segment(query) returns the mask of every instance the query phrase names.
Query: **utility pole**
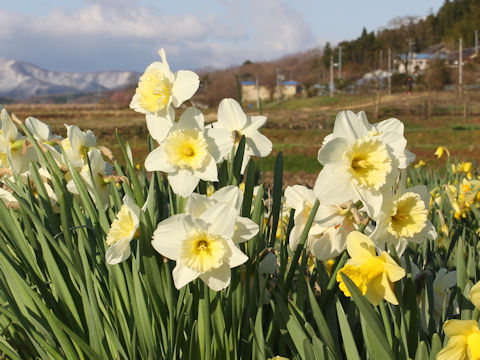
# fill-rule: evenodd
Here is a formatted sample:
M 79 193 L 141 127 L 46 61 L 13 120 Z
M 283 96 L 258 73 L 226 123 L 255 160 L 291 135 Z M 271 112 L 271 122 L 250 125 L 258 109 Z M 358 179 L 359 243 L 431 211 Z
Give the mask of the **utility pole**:
M 278 67 L 276 70 L 276 75 L 277 79 L 276 84 L 277 82 L 277 102 L 280 101 L 280 75 Z
M 478 55 L 478 30 L 475 30 L 475 54 Z
M 259 84 L 258 75 L 256 75 L 256 86 L 257 102 L 257 109 L 260 109 L 260 101 L 259 88 Z
M 342 48 L 343 47 L 339 46 L 338 61 L 338 78 L 341 79 L 342 79 Z
M 391 70 L 392 72 L 391 63 L 391 50 L 392 49 L 388 48 L 388 55 L 387 59 L 388 65 L 387 63 L 388 73 L 388 78 L 387 76 L 388 84 L 388 94 L 391 95 Z
M 463 79 L 463 68 L 462 70 L 463 64 L 463 46 L 462 42 L 463 40 L 461 37 L 459 40 L 459 58 L 458 62 L 459 62 L 458 66 L 459 78 L 458 82 L 459 84 L 459 89 L 458 89 L 460 94 L 462 93 Z
M 407 39 L 408 45 L 408 52 L 406 66 L 406 73 L 408 76 L 409 72 L 408 66 L 410 63 L 410 61 L 412 57 L 412 46 L 416 43 L 410 38 Z M 412 69 L 412 73 L 413 71 L 415 69 Z
M 333 53 L 330 58 L 330 97 L 333 97 L 333 93 L 334 79 L 334 70 L 333 57 Z

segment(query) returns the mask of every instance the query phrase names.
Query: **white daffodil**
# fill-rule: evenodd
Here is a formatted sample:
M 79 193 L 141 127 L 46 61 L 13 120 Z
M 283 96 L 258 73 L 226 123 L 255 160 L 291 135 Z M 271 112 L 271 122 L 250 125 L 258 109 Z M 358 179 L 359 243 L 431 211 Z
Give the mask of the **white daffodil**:
M 33 117 L 28 117 L 25 121 L 25 126 L 29 129 L 33 136 L 39 143 L 53 145 L 54 141 L 61 140 L 59 136 L 51 133 L 50 126 Z
M 259 225 L 250 219 L 245 217 L 240 216 L 243 199 L 242 191 L 237 186 L 226 186 L 213 193 L 210 197 L 194 193 L 191 194 L 188 199 L 185 208 L 185 213 L 197 217 L 201 217 L 202 214 L 211 207 L 219 203 L 226 203 L 234 209 L 236 214 L 234 235 L 233 233 L 232 239 L 234 243 L 241 243 L 249 240 L 259 232 Z
M 26 141 L 26 137 L 20 134 L 7 111 L 3 108 L 0 115 L 2 126 L 1 125 L 0 142 L 0 152 L 3 156 L 3 165 L 5 165 L 5 159 L 6 157 L 10 169 L 17 174 L 22 174 L 28 171 L 29 165 L 31 161 L 37 161 L 36 151 L 31 146 L 27 146 Z
M 380 212 L 371 216 L 376 223 L 375 229 L 370 236 L 379 248 L 385 249 L 385 245 L 394 245 L 399 256 L 403 253 L 408 242 L 421 243 L 428 238 L 434 239 L 438 236 L 434 227 L 427 217 L 428 213 L 428 206 L 430 199 L 430 195 L 427 188 L 423 185 L 404 190 L 404 185 L 401 185 L 395 194 L 387 193 L 384 196 Z
M 100 151 L 97 149 L 93 149 L 88 154 L 88 156 L 90 167 L 88 163 L 82 167 L 79 173 L 83 179 L 92 198 L 95 199 L 95 188 L 98 193 L 102 206 L 106 208 L 109 204 L 109 196 L 110 192 L 109 187 L 109 181 L 105 178 L 111 173 L 111 169 L 108 163 L 105 162 Z M 78 194 L 78 190 L 72 178 L 67 185 L 67 189 L 74 194 Z
M 347 237 L 352 231 L 356 230 L 356 226 L 354 220 L 354 216 L 350 209 L 334 205 L 325 205 L 321 204 L 318 209 L 317 216 L 318 217 L 317 224 L 325 229 L 320 235 L 313 238 L 310 243 L 309 246 L 311 252 L 317 260 L 325 261 L 336 258 L 339 255 L 346 249 Z
M 49 125 L 46 124 L 37 119 L 32 117 L 28 117 L 25 122 L 26 127 L 29 129 L 33 136 L 52 156 L 56 163 L 60 166 L 64 165 L 63 159 L 58 145 L 61 140 L 60 135 L 52 134 Z
M 452 271 L 448 272 L 446 268 L 442 268 L 438 270 L 438 271 L 432 285 L 433 287 L 434 300 L 434 304 L 435 310 L 437 314 L 442 314 L 443 303 L 446 301 L 447 305 L 450 298 L 450 288 L 456 285 L 457 281 L 457 276 L 456 271 Z
M 355 230 L 352 214 L 349 209 L 344 209 L 335 205 L 325 205 L 321 204 L 319 206 L 307 239 L 306 245 L 311 252 L 318 260 L 325 261 L 336 257 L 344 251 L 346 247 L 346 240 L 349 233 Z M 312 190 L 300 185 L 286 188 L 285 193 L 287 206 L 295 209 L 294 222 L 295 225 L 290 234 L 290 247 L 294 252 L 309 216 L 312 206 L 316 199 L 314 192 Z
M 338 114 L 335 122 L 333 134 L 327 138 L 318 154 L 318 160 L 324 167 L 320 173 L 315 184 L 314 191 L 321 203 L 333 205 L 360 200 L 364 203 L 369 214 L 375 213 L 381 206 L 383 193 L 393 185 L 398 175 L 398 169 L 401 164 L 398 154 L 405 154 L 406 141 L 400 133 L 394 131 L 384 132 L 377 130 L 367 121 L 365 116 L 358 116 L 350 111 L 343 111 Z
M 173 110 L 172 105 L 177 108 L 185 101 L 191 98 L 197 90 L 199 86 L 199 78 L 197 74 L 191 71 L 179 70 L 174 74 L 170 69 L 164 50 L 160 48 L 159 52 L 162 62 L 156 61 L 149 65 L 140 79 L 138 86 L 130 104 L 130 108 L 143 114 L 155 116 L 160 123 L 164 120 L 173 120 L 170 115 Z M 153 117 L 149 120 L 154 121 Z
M 291 250 L 295 251 L 310 214 L 312 208 L 316 200 L 315 195 L 312 190 L 300 185 L 295 185 L 293 186 L 288 186 L 285 190 L 285 201 L 287 206 L 292 209 L 295 209 L 294 220 L 294 226 L 290 233 L 289 245 Z M 309 232 L 307 240 L 305 244 L 308 248 L 311 242 L 317 237 L 324 232 L 325 227 L 319 226 L 315 221 L 320 219 L 317 211 Z
M 73 125 L 66 125 L 67 131 L 67 138 L 62 140 L 61 144 L 69 160 L 74 167 L 77 168 L 84 166 L 86 163 L 86 155 L 88 151 L 92 148 L 96 146 L 96 138 L 94 134 L 90 129 L 84 132 L 80 130 L 77 126 Z
M 111 265 L 117 264 L 126 260 L 131 255 L 130 243 L 133 239 L 139 236 L 138 231 L 139 223 L 140 209 L 134 202 L 130 196 L 125 195 L 123 199 L 123 204 L 120 209 L 111 225 L 110 229 L 107 235 L 106 242 L 109 247 L 106 252 L 105 258 L 107 263 Z
M 198 109 L 190 107 L 183 113 L 178 122 L 173 125 L 164 140 L 159 146 L 148 155 L 145 161 L 145 168 L 149 171 L 162 171 L 167 173 L 168 180 L 174 192 L 180 196 L 187 197 L 192 193 L 200 180 L 211 181 L 218 181 L 218 173 L 216 164 L 229 152 L 234 144 L 226 129 L 215 129 L 211 128 L 205 129 L 203 115 Z
M 239 104 L 234 99 L 226 98 L 220 102 L 218 110 L 218 121 L 212 126 L 227 129 L 230 133 L 237 147 L 242 136 L 245 135 L 245 150 L 241 170 L 242 175 L 246 168 L 248 161 L 251 156 L 264 157 L 269 155 L 272 150 L 272 142 L 257 130 L 266 123 L 266 116 L 247 116 L 244 112 Z
M 235 231 L 236 211 L 232 206 L 226 203 L 218 203 L 211 206 L 205 205 L 208 209 L 198 217 L 186 214 L 175 215 L 161 222 L 153 234 L 152 246 L 163 256 L 176 261 L 176 266 L 173 272 L 174 286 L 178 289 L 199 277 L 203 281 L 212 289 L 216 291 L 226 288 L 230 284 L 231 274 L 231 268 L 243 264 L 248 258 L 234 243 L 232 239 Z

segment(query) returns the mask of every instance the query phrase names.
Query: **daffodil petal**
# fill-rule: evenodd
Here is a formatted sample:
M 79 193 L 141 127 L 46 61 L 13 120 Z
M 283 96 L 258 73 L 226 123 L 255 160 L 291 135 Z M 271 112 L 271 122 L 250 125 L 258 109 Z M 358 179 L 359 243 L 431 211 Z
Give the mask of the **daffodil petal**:
M 186 236 L 186 230 L 184 224 L 184 220 L 189 217 L 189 215 L 183 214 L 177 214 L 160 222 L 153 234 L 152 241 L 152 245 L 155 250 L 166 257 L 173 260 L 178 260 L 180 253 L 180 246 L 183 240 Z
M 175 288 L 179 289 L 183 287 L 190 282 L 198 278 L 199 274 L 199 273 L 192 269 L 188 267 L 183 265 L 181 262 L 177 261 L 176 266 L 172 272 Z
M 205 273 L 199 275 L 200 279 L 206 283 L 208 287 L 215 291 L 219 291 L 226 288 L 230 284 L 231 276 L 231 272 L 230 267 L 226 264 L 224 264 L 218 268 Z
M 161 145 L 155 149 L 151 152 L 150 152 L 145 160 L 145 169 L 148 171 L 162 171 L 167 173 L 171 173 L 176 171 L 176 167 L 171 164 L 168 160 L 167 154 L 166 154 L 164 146 Z
M 149 132 L 153 139 L 160 143 L 165 139 L 169 131 L 173 125 L 174 113 L 172 119 L 171 115 L 167 116 L 161 116 L 157 115 L 147 114 L 146 119 L 147 128 Z M 173 107 L 170 106 L 168 109 L 173 111 Z
M 259 225 L 250 219 L 243 217 L 237 216 L 235 226 L 235 230 L 232 239 L 234 243 L 239 243 L 247 241 L 254 237 L 259 231 Z
M 220 128 L 205 128 L 205 137 L 208 143 L 208 150 L 215 160 L 216 164 L 217 163 L 230 153 L 234 144 L 231 134 L 226 129 Z
M 107 249 L 105 257 L 107 264 L 114 265 L 124 261 L 130 256 L 131 252 L 130 245 L 130 241 L 119 241 L 111 246 Z
M 210 198 L 222 202 L 227 203 L 234 207 L 239 215 L 241 210 L 243 199 L 243 194 L 241 190 L 236 186 L 230 185 L 231 186 L 226 186 L 216 191 L 212 194 Z
M 246 255 L 236 246 L 234 244 L 230 239 L 227 239 L 227 245 L 230 249 L 230 255 L 226 261 L 230 268 L 232 268 L 240 265 L 244 263 L 248 260 L 248 256 Z
M 199 183 L 200 179 L 194 175 L 191 171 L 187 170 L 179 169 L 178 171 L 168 174 L 168 180 L 170 185 L 175 193 L 183 197 L 187 197 L 193 192 L 195 188 Z
M 334 125 L 333 133 L 335 137 L 339 135 L 345 138 L 350 140 L 354 140 L 361 137 L 367 136 L 369 129 L 370 125 L 367 120 L 365 116 L 358 116 L 351 111 L 347 110 L 348 111 L 341 111 L 337 116 Z
M 218 109 L 218 121 L 221 126 L 231 132 L 241 129 L 244 127 L 247 121 L 247 117 L 241 107 L 236 100 L 229 98 L 224 98 L 220 103 Z
M 199 86 L 199 76 L 195 73 L 191 71 L 183 70 L 179 70 L 176 74 L 172 89 L 172 103 L 175 107 L 179 107 L 183 102 L 189 99 L 194 95 L 197 90 Z
M 237 216 L 235 209 L 228 204 L 224 203 L 218 203 L 207 210 L 200 218 L 204 221 L 210 224 L 208 229 L 211 233 L 224 236 L 226 238 L 230 239 L 233 237 L 235 224 Z

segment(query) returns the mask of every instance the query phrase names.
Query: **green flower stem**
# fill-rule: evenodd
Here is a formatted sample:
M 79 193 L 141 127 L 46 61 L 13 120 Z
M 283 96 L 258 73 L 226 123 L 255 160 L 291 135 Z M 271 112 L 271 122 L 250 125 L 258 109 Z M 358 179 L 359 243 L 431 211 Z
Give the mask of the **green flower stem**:
M 287 274 L 284 285 L 284 295 L 287 295 L 295 273 L 295 271 L 298 265 L 298 261 L 301 255 L 311 227 L 319 206 L 319 202 L 320 201 L 316 200 L 312 207 L 306 224 L 301 236 L 296 250 L 290 264 L 290 267 Z
M 199 302 L 199 310 L 200 314 L 203 319 L 203 327 L 204 337 L 199 339 L 201 351 L 203 348 L 203 359 L 208 360 L 212 360 L 211 348 L 212 338 L 211 334 L 210 313 L 209 304 L 210 306 L 210 291 L 207 285 L 199 280 L 200 284 L 201 292 Z

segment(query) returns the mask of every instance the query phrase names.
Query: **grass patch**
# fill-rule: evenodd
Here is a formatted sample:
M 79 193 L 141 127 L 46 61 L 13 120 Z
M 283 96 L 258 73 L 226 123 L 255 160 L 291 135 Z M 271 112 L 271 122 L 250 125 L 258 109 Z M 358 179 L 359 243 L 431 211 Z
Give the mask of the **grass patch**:
M 284 154 L 283 158 L 284 164 L 284 172 L 297 172 L 316 173 L 320 171 L 321 167 L 320 163 L 318 161 L 316 156 L 310 156 L 302 154 Z M 257 164 L 260 169 L 262 169 L 262 163 L 263 165 L 263 171 L 266 172 L 270 171 L 274 171 L 276 155 L 271 155 L 265 158 L 257 160 Z

